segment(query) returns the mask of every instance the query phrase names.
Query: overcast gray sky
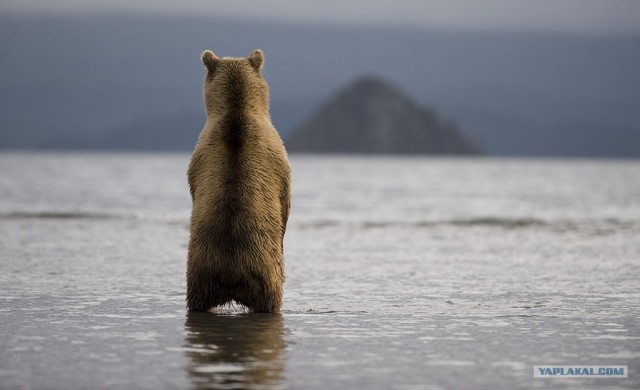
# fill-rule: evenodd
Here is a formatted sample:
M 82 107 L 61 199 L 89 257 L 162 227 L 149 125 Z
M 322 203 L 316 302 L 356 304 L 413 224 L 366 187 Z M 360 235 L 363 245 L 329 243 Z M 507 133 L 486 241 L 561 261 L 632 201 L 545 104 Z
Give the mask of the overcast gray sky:
M 107 1 L 85 0 L 1 0 L 0 10 L 4 12 L 37 13 L 58 13 L 129 12 L 243 17 L 264 20 L 279 20 L 303 22 L 359 23 L 376 24 L 473 29 L 514 29 L 583 32 L 640 32 L 640 0 L 390 0 L 324 0 L 320 1 L 284 0 L 228 0 L 224 1 L 204 0 L 111 0 Z

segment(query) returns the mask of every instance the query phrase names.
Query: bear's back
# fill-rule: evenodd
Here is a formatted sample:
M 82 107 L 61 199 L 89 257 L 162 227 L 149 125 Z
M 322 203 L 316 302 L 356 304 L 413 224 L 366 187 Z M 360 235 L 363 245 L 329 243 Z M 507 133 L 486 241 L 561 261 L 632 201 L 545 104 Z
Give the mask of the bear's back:
M 244 139 L 230 141 L 225 126 L 219 124 L 206 127 L 196 148 L 189 171 L 189 180 L 193 190 L 194 222 L 214 225 L 222 231 L 225 227 L 242 229 L 249 231 L 257 229 L 264 230 L 270 223 L 280 229 L 281 207 L 280 200 L 284 186 L 289 179 L 289 168 L 284 147 L 273 129 L 269 129 L 270 124 L 262 124 L 253 122 L 244 126 L 251 127 L 252 136 L 245 136 Z M 267 136 L 270 130 L 274 132 L 272 137 Z M 259 129 L 264 125 L 267 129 Z

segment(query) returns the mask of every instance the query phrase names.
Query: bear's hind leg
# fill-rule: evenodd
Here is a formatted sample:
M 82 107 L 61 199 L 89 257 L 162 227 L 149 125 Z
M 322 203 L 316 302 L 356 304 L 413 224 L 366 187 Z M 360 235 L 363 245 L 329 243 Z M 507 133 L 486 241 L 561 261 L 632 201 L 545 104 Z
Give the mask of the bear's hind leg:
M 190 311 L 207 311 L 213 308 L 227 304 L 232 300 L 227 290 L 216 285 L 215 283 L 207 282 L 196 283 L 188 282 L 187 287 L 187 306 Z
M 245 306 L 253 312 L 270 313 L 276 313 L 280 311 L 282 298 L 282 293 L 281 289 L 271 289 L 261 286 L 258 288 L 246 288 L 234 294 L 234 300 L 239 303 Z

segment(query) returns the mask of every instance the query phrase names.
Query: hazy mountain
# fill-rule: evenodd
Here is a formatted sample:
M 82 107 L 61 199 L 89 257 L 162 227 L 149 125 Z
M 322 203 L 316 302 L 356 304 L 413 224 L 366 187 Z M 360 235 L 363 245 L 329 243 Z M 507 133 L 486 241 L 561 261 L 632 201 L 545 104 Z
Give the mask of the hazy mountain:
M 270 85 L 273 121 L 284 137 L 336 89 L 363 74 L 377 74 L 399 86 L 420 104 L 438 107 L 444 117 L 452 117 L 475 139 L 480 139 L 489 154 L 600 156 L 640 156 L 640 37 L 635 35 L 564 35 L 555 33 L 463 32 L 378 27 L 271 23 L 250 21 L 160 16 L 111 15 L 62 17 L 58 16 L 29 17 L 0 15 L 0 149 L 21 148 L 71 148 L 188 149 L 205 122 L 201 92 L 204 70 L 198 56 L 207 47 L 222 56 L 245 56 L 258 47 L 266 52 L 265 76 Z
M 325 103 L 286 138 L 287 149 L 292 152 L 351 153 L 422 154 L 459 154 L 478 153 L 479 149 L 461 135 L 452 121 L 443 120 L 440 114 L 433 109 L 421 106 L 400 89 L 379 78 L 365 77 L 357 80 L 342 89 Z

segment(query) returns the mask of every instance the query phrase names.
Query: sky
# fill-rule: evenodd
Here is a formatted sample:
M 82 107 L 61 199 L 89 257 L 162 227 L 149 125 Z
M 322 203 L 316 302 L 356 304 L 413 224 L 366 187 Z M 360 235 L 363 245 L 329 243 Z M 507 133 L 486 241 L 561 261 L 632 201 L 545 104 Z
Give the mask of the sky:
M 116 12 L 155 13 L 175 15 L 190 15 L 247 18 L 270 21 L 309 22 L 350 24 L 407 25 L 419 27 L 476 30 L 523 30 L 554 31 L 582 33 L 610 33 L 623 32 L 640 33 L 640 0 L 390 0 L 325 0 L 321 1 L 293 0 L 241 0 L 225 1 L 203 0 L 112 0 L 108 1 L 86 0 L 1 0 L 0 12 L 31 14 L 46 13 L 69 14 L 81 14 L 103 12 Z

